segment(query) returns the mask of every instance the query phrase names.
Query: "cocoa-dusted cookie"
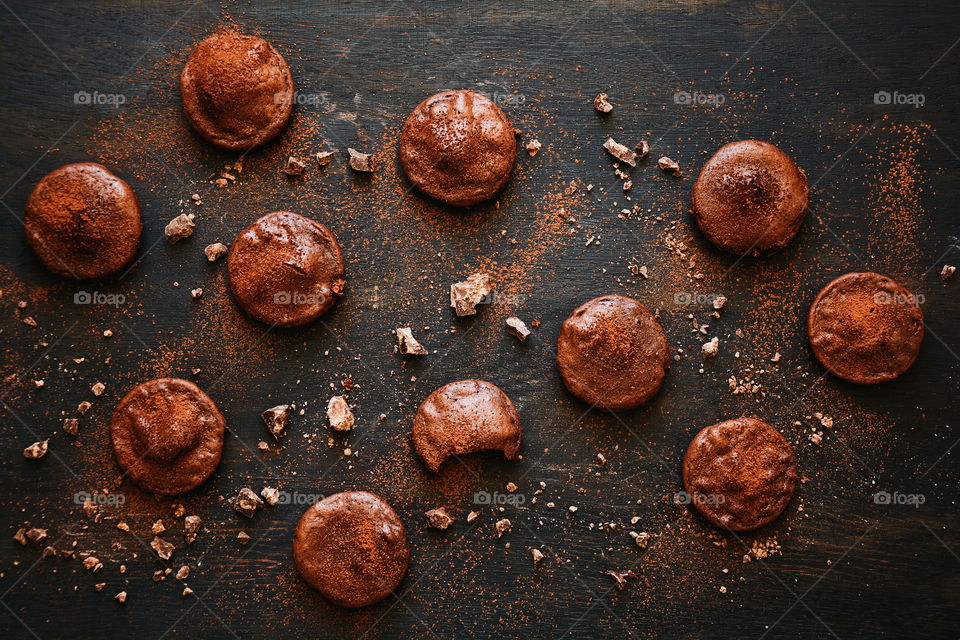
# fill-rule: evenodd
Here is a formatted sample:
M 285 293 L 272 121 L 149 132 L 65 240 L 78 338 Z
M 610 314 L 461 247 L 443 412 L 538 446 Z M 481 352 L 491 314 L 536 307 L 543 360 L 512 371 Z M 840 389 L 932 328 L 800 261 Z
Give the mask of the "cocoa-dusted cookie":
M 114 455 L 125 476 L 141 487 L 156 494 L 173 495 L 190 491 L 208 479 L 220 462 L 224 438 L 225 420 L 209 396 L 190 381 L 172 378 L 160 378 L 139 384 L 118 403 L 111 420 L 110 431 Z
M 419 407 L 413 421 L 412 438 L 414 448 L 427 467 L 434 473 L 438 472 L 443 462 L 451 455 L 461 455 L 486 450 L 500 450 L 508 460 L 517 460 L 521 441 L 521 424 L 519 416 L 510 398 L 498 387 L 488 382 L 468 379 L 450 383 L 432 392 Z
M 785 247 L 798 232 L 806 213 L 808 202 L 807 177 L 788 155 L 772 144 L 755 140 L 744 140 L 725 145 L 710 158 L 701 170 L 692 190 L 692 207 L 699 229 L 716 247 L 738 255 L 758 255 L 772 253 Z
M 293 555 L 298 572 L 308 584 L 334 603 L 346 607 L 360 607 L 375 603 L 390 594 L 400 583 L 408 568 L 409 554 L 404 525 L 389 504 L 377 495 L 362 491 L 348 491 L 329 496 L 311 506 L 300 519 L 293 540 Z
M 283 327 L 299 326 L 313 321 L 328 311 L 343 292 L 345 284 L 345 269 L 340 247 L 336 239 L 325 226 L 295 213 L 281 211 L 268 214 L 258 219 L 237 236 L 230 248 L 228 260 L 229 285 L 234 298 L 249 316 L 263 323 Z
M 893 380 L 909 369 L 917 358 L 924 335 L 924 318 L 916 297 L 894 280 L 876 273 L 847 273 L 832 281 L 822 289 L 808 311 L 808 337 L 813 353 L 823 366 L 836 376 L 855 383 L 872 384 Z
M 140 205 L 130 185 L 103 166 L 95 163 L 76 163 L 62 166 L 43 177 L 28 197 L 25 208 L 24 227 L 28 243 L 47 268 L 59 275 L 82 279 L 103 277 L 116 272 L 132 261 L 138 249 L 142 228 Z
M 797 470 L 791 446 L 775 428 L 755 418 L 745 417 L 721 422 L 703 429 L 694 437 L 688 448 L 683 463 L 683 482 L 689 500 L 706 518 L 719 527 L 736 531 L 743 531 L 758 528 L 777 518 L 785 509 L 795 491 L 797 476 Z
M 617 295 L 606 295 L 589 301 L 577 308 L 563 323 L 557 343 L 557 365 L 564 382 L 570 392 L 591 405 L 615 411 L 631 409 L 649 401 L 660 389 L 669 365 L 669 350 L 665 335 L 653 314 L 642 304 L 634 299 Z
M 290 117 L 293 108 L 294 86 L 290 70 L 284 58 L 271 44 L 259 37 L 243 35 L 234 31 L 224 31 L 213 34 L 196 45 L 181 73 L 180 88 L 183 111 L 190 125 L 207 140 L 224 149 L 243 152 L 270 141 L 283 129 Z
M 401 163 L 408 178 L 419 189 L 430 196 L 452 205 L 469 206 L 490 198 L 502 188 L 511 173 L 516 156 L 515 130 L 500 108 L 485 96 L 468 90 L 453 90 L 436 94 L 421 102 L 408 117 L 401 134 L 399 150 Z

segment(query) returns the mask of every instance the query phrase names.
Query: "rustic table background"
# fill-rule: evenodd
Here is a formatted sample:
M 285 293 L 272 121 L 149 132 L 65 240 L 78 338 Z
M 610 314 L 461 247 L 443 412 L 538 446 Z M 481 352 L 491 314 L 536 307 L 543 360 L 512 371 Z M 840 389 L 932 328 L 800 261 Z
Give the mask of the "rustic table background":
M 4 638 L 207 637 L 754 637 L 787 638 L 956 637 L 960 586 L 958 491 L 958 282 L 939 280 L 942 264 L 960 262 L 955 209 L 960 193 L 960 129 L 956 122 L 959 7 L 954 2 L 663 2 L 461 3 L 404 1 L 376 3 L 4 2 L 0 12 L 0 114 L 2 411 L 0 633 Z M 268 508 L 248 522 L 225 503 L 242 487 L 278 486 L 296 501 L 349 488 L 373 490 L 391 502 L 409 527 L 411 568 L 396 596 L 359 612 L 334 608 L 297 580 L 289 546 L 302 503 Z M 276 143 L 249 156 L 238 181 L 221 190 L 209 183 L 236 157 L 216 151 L 188 131 L 180 115 L 176 77 L 192 44 L 225 23 L 265 35 L 289 60 L 300 96 L 292 124 Z M 307 329 L 269 332 L 241 316 L 224 291 L 224 264 L 207 265 L 201 250 L 208 242 L 229 241 L 255 217 L 278 208 L 299 211 L 330 226 L 348 257 L 349 291 L 334 311 Z M 463 87 L 496 97 L 523 135 L 544 145 L 535 158 L 524 153 L 500 201 L 459 213 L 410 193 L 395 163 L 398 128 L 414 104 L 438 90 Z M 143 204 L 144 232 L 139 261 L 121 277 L 79 285 L 49 275 L 25 246 L 20 218 L 32 184 L 61 163 L 102 161 L 130 182 Z M 215 398 L 231 427 L 222 465 L 209 483 L 182 499 L 158 501 L 115 477 L 106 428 L 113 405 L 135 383 L 161 374 L 193 378 Z M 712 249 L 690 224 L 687 194 L 700 165 L 721 144 L 746 137 L 773 141 L 794 156 L 813 184 L 810 215 L 795 243 L 773 259 L 737 261 Z M 686 506 L 674 504 L 682 452 L 699 427 L 742 414 L 755 414 L 777 425 L 794 445 L 804 481 L 786 514 L 764 530 L 740 537 L 718 534 Z M 609 291 L 634 296 L 658 311 L 671 344 L 683 353 L 651 406 L 617 416 L 588 409 L 566 393 L 552 363 L 559 324 L 581 302 Z M 896 382 L 862 389 L 827 376 L 807 351 L 802 327 L 807 307 L 820 286 L 843 272 L 868 269 L 884 272 L 923 296 L 928 332 L 916 366 Z M 524 421 L 523 461 L 476 455 L 430 478 L 410 450 L 407 435 L 414 408 L 433 388 L 467 376 L 491 380 L 512 396 Z M 344 157 L 294 183 L 278 173 L 286 156 L 350 146 L 378 153 L 381 170 L 370 179 L 349 172 Z M 446 305 L 447 285 L 482 267 L 494 275 L 501 297 L 473 319 L 454 319 Z M 601 145 L 608 134 L 628 144 L 648 138 L 654 158 L 632 170 L 629 203 Z M 190 598 L 173 576 L 154 584 L 151 574 L 165 566 L 147 547 L 150 524 L 161 517 L 178 549 L 169 566 L 191 565 Z M 106 566 L 93 576 L 76 559 L 40 558 L 40 546 L 19 546 L 11 535 L 23 525 L 47 527 L 54 547 L 94 553 Z M 323 407 L 350 377 L 359 427 L 328 446 Z M 283 401 L 301 406 L 282 443 L 261 454 L 260 411 Z M 520 486 L 513 503 L 467 526 L 476 491 L 503 494 L 510 480 Z M 411 325 L 432 355 L 405 361 L 392 353 L 392 328 Z M 195 236 L 172 247 L 162 239 L 165 222 L 184 210 L 198 214 Z M 73 496 L 106 489 L 125 504 L 103 506 L 99 523 L 84 518 Z M 200 540 L 186 548 L 171 506 L 178 501 L 205 520 Z M 542 323 L 526 345 L 506 335 L 502 320 L 511 314 Z M 422 512 L 443 504 L 459 517 L 447 532 L 424 530 Z M 59 426 L 83 398 L 95 401 L 75 442 Z M 744 564 L 745 549 L 772 539 L 783 553 Z M 732 395 L 728 377 L 759 380 L 763 394 Z M 660 154 L 679 161 L 685 178 L 671 179 L 654 167 Z M 721 338 L 720 356 L 702 363 L 698 344 L 715 335 Z M 45 460 L 24 460 L 22 447 L 51 437 Z M 599 90 L 609 93 L 616 110 L 601 118 L 590 105 Z M 632 569 L 639 576 L 619 592 L 605 571 Z M 913 497 L 922 504 L 877 504 L 878 490 Z M 720 319 L 709 318 L 709 297 L 720 292 L 730 300 Z M 654 534 L 646 553 L 631 543 L 630 529 Z M 492 523 L 501 516 L 513 520 L 513 531 L 497 541 Z M 117 305 L 74 303 L 84 290 Z M 630 263 L 649 267 L 649 281 L 632 275 Z M 710 326 L 707 335 L 694 334 L 689 316 Z M 815 411 L 833 417 L 834 428 L 820 428 Z M 673 239 L 687 244 L 684 259 L 668 246 Z M 532 546 L 546 554 L 539 568 L 531 564 Z M 97 380 L 108 386 L 100 399 L 89 393 Z M 241 529 L 252 537 L 246 548 L 235 541 Z

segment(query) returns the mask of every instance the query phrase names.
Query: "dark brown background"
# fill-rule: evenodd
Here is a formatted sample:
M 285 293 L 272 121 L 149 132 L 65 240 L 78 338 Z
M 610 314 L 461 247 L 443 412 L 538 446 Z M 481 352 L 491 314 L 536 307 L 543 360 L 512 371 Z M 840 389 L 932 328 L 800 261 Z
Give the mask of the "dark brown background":
M 941 264 L 956 262 L 960 132 L 955 121 L 958 8 L 955 3 L 699 2 L 397 3 L 39 3 L 6 1 L 0 9 L 0 144 L 3 386 L 0 629 L 4 638 L 183 637 L 925 637 L 955 637 L 958 600 L 957 425 L 958 282 L 941 283 Z M 114 403 L 137 382 L 160 375 L 190 376 L 194 367 L 231 425 L 223 462 L 213 480 L 181 501 L 206 524 L 198 543 L 186 549 L 171 507 L 123 483 L 123 507 L 104 509 L 101 523 L 85 522 L 72 496 L 109 486 L 116 473 L 105 428 Z M 269 484 L 305 495 L 357 488 L 375 491 L 392 502 L 410 530 L 411 572 L 394 598 L 359 612 L 333 608 L 296 579 L 289 542 L 303 505 L 277 506 L 245 521 L 223 501 L 243 487 Z M 303 102 L 280 140 L 249 157 L 239 183 L 218 191 L 208 181 L 235 157 L 215 151 L 188 131 L 179 115 L 176 76 L 192 44 L 228 22 L 263 34 L 288 58 Z M 534 159 L 523 155 L 500 201 L 464 214 L 408 194 L 395 166 L 397 130 L 413 105 L 438 90 L 462 87 L 513 96 L 504 109 L 519 129 L 545 146 Z M 348 258 L 349 292 L 333 312 L 305 330 L 268 332 L 241 317 L 224 292 L 224 264 L 207 265 L 201 248 L 216 240 L 228 242 L 255 217 L 284 207 L 326 223 L 341 240 Z M 140 260 L 124 277 L 79 285 L 49 275 L 25 246 L 19 217 L 32 184 L 62 162 L 100 160 L 131 182 L 142 201 L 145 227 Z M 691 226 L 687 205 L 692 176 L 718 145 L 748 136 L 773 141 L 795 157 L 814 185 L 809 220 L 793 245 L 772 259 L 735 261 L 712 250 Z M 743 539 L 717 534 L 689 508 L 673 504 L 682 453 L 699 427 L 741 414 L 755 414 L 777 425 L 794 445 L 804 482 L 785 516 Z M 558 324 L 581 301 L 609 291 L 634 296 L 659 312 L 670 343 L 685 352 L 651 406 L 617 416 L 590 410 L 566 394 L 552 364 Z M 820 286 L 843 271 L 880 270 L 923 296 L 928 332 L 916 366 L 899 380 L 872 389 L 827 378 L 806 349 L 802 317 Z M 512 396 L 525 423 L 522 462 L 477 455 L 431 479 L 411 453 L 407 438 L 412 411 L 428 392 L 445 382 L 468 377 L 490 379 Z M 278 173 L 286 154 L 320 151 L 330 148 L 379 151 L 382 169 L 370 180 L 349 173 L 343 158 L 293 184 Z M 631 171 L 639 214 L 618 220 L 624 199 L 601 144 L 608 134 L 630 144 L 649 138 L 655 159 Z M 446 306 L 447 285 L 482 266 L 492 271 L 503 296 L 473 319 L 455 320 Z M 143 544 L 155 519 L 163 517 L 178 548 L 171 565 L 191 564 L 191 598 L 173 578 L 154 585 L 150 574 L 163 566 Z M 513 480 L 526 503 L 505 508 L 514 530 L 497 541 L 489 509 L 475 526 L 463 521 L 477 491 L 502 492 Z M 39 557 L 40 547 L 20 547 L 10 536 L 27 523 L 48 528 L 56 547 L 94 552 L 107 566 L 95 577 L 76 560 Z M 324 402 L 350 376 L 359 427 L 327 447 Z M 266 433 L 258 413 L 280 402 L 307 403 L 270 454 L 253 453 Z M 434 354 L 407 364 L 392 353 L 391 328 L 410 325 Z M 78 448 L 59 426 L 98 379 L 108 388 L 82 423 Z M 161 238 L 167 220 L 190 209 L 199 215 L 195 236 L 172 247 Z M 502 328 L 509 313 L 543 321 L 527 345 L 518 344 Z M 444 503 L 459 517 L 446 533 L 423 530 L 422 512 Z M 760 367 L 764 395 L 732 395 L 726 380 Z M 118 109 L 76 104 L 76 91 L 124 94 L 127 103 Z M 783 554 L 743 564 L 744 545 L 773 537 Z M 876 105 L 876 91 L 924 94 L 925 107 Z M 731 299 L 720 321 L 684 297 L 715 293 Z M 924 495 L 922 507 L 874 504 L 877 490 Z M 119 307 L 73 304 L 80 290 L 125 295 Z M 721 106 L 677 104 L 677 91 L 724 95 Z M 808 440 L 817 410 L 835 418 L 819 447 Z M 50 453 L 41 462 L 22 459 L 22 447 L 50 436 Z M 661 153 L 678 160 L 686 178 L 670 179 L 653 166 Z M 640 577 L 618 593 L 604 570 L 632 568 Z M 667 233 L 688 244 L 693 271 L 664 245 Z M 700 368 L 699 343 L 716 334 L 721 354 Z M 589 102 L 602 89 L 617 107 L 606 119 L 594 113 Z M 627 537 L 631 528 L 656 535 L 645 555 Z M 16 301 L 27 300 L 36 328 L 20 323 Z M 633 256 L 652 276 L 639 283 L 626 266 Z M 712 326 L 704 337 L 692 334 L 690 314 Z M 533 545 L 546 554 L 538 569 L 529 560 Z M 114 528 L 120 518 L 132 525 L 136 538 Z M 253 537 L 245 549 L 234 541 L 240 529 Z M 122 588 L 130 594 L 125 606 L 111 599 Z M 562 195 L 571 179 L 581 186 L 575 195 Z M 557 222 L 561 206 L 577 225 Z M 531 504 L 540 480 L 548 489 Z

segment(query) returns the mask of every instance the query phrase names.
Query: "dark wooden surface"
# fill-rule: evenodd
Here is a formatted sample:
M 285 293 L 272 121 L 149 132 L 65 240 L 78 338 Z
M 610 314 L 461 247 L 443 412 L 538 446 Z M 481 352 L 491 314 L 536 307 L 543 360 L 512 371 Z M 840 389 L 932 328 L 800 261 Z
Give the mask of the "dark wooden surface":
M 958 284 L 939 279 L 941 264 L 958 262 L 956 208 L 960 190 L 957 66 L 960 9 L 953 2 L 764 2 L 366 3 L 12 2 L 0 6 L 0 112 L 2 409 L 0 635 L 5 638 L 324 637 L 956 638 L 958 586 Z M 84 520 L 72 496 L 108 487 L 116 473 L 105 428 L 114 404 L 134 383 L 160 375 L 193 376 L 229 420 L 223 463 L 211 481 L 180 501 L 206 523 L 198 543 L 186 548 L 171 506 L 123 483 L 124 506 L 104 508 L 101 523 Z M 411 568 L 396 596 L 363 611 L 338 610 L 302 585 L 291 564 L 290 539 L 303 505 L 277 506 L 247 522 L 225 504 L 241 487 L 267 484 L 304 496 L 358 487 L 380 493 L 394 505 L 409 529 Z M 229 22 L 263 34 L 287 57 L 302 96 L 291 126 L 275 144 L 250 156 L 239 184 L 218 191 L 208 183 L 234 157 L 211 149 L 184 127 L 175 78 L 192 43 Z M 524 136 L 544 143 L 536 158 L 523 154 L 500 202 L 457 213 L 408 193 L 395 165 L 397 131 L 412 106 L 437 90 L 462 87 L 513 96 L 504 108 Z M 333 228 L 348 255 L 349 292 L 334 311 L 309 328 L 272 333 L 242 317 L 224 292 L 224 264 L 208 265 L 200 252 L 210 241 L 229 241 L 256 216 L 281 207 L 306 214 Z M 100 160 L 131 182 L 144 207 L 144 234 L 139 263 L 123 277 L 81 285 L 49 275 L 26 247 L 19 218 L 32 184 L 60 163 Z M 795 243 L 773 259 L 736 261 L 713 250 L 693 228 L 687 209 L 691 178 L 717 146 L 741 138 L 770 139 L 795 157 L 814 185 L 810 215 Z M 775 423 L 794 445 L 804 482 L 784 517 L 757 533 L 736 537 L 717 533 L 689 508 L 672 503 L 684 447 L 701 426 L 746 413 Z M 559 324 L 577 304 L 608 291 L 632 295 L 658 311 L 670 343 L 684 353 L 651 406 L 617 416 L 588 409 L 565 392 L 552 363 Z M 915 367 L 896 382 L 864 389 L 827 377 L 806 349 L 802 320 L 817 289 L 843 271 L 881 270 L 923 296 L 928 333 Z M 525 424 L 522 462 L 477 455 L 430 478 L 407 444 L 416 404 L 440 384 L 469 376 L 491 380 L 513 397 Z M 380 152 L 382 168 L 371 180 L 351 175 L 342 159 L 294 184 L 278 174 L 286 154 L 323 150 L 323 143 Z M 455 320 L 445 304 L 448 284 L 479 268 L 491 269 L 504 296 L 471 320 Z M 625 201 L 601 144 L 608 134 L 632 145 L 644 136 L 654 144 L 653 160 L 631 171 L 639 214 L 619 220 Z M 56 547 L 92 552 L 107 565 L 97 576 L 83 571 L 77 559 L 40 558 L 40 547 L 22 547 L 10 537 L 25 524 L 48 528 Z M 353 379 L 358 429 L 327 447 L 324 404 L 345 377 Z M 177 580 L 150 581 L 162 564 L 144 544 L 159 517 L 178 548 L 170 566 L 191 565 L 189 598 Z M 282 401 L 303 406 L 281 444 L 256 453 L 265 432 L 258 412 Z M 465 524 L 476 491 L 500 491 L 512 480 L 525 503 Z M 161 232 L 194 192 L 203 196 L 194 237 L 170 247 Z M 410 325 L 435 354 L 405 363 L 392 353 L 391 328 Z M 60 419 L 85 398 L 95 401 L 76 441 L 60 431 Z M 506 335 L 502 320 L 511 313 L 542 323 L 525 346 Z M 443 504 L 459 517 L 446 533 L 424 530 L 422 512 Z M 763 394 L 733 395 L 726 381 L 759 367 Z M 876 105 L 876 91 L 924 94 L 924 107 Z M 75 104 L 77 91 L 123 94 L 120 108 Z M 783 553 L 743 564 L 744 547 L 773 537 Z M 117 307 L 73 304 L 79 290 L 125 295 Z M 920 507 L 874 504 L 879 490 L 924 496 Z M 718 321 L 704 304 L 677 304 L 717 292 L 731 300 Z M 677 104 L 680 91 L 723 95 L 720 106 Z M 22 447 L 49 436 L 51 452 L 41 462 L 22 459 Z M 664 153 L 681 163 L 684 180 L 665 177 L 653 164 Z M 809 440 L 815 411 L 834 417 L 819 446 Z M 702 364 L 698 344 L 715 335 L 722 339 L 720 356 Z M 639 576 L 619 592 L 604 571 L 631 569 Z M 687 244 L 693 270 L 666 247 L 666 234 Z M 602 89 L 617 108 L 600 118 L 589 103 Z M 626 535 L 632 528 L 656 536 L 643 554 Z M 510 517 L 514 531 L 497 541 L 492 522 Z M 637 281 L 627 264 L 647 264 L 651 279 Z M 707 335 L 693 335 L 688 314 L 710 325 Z M 531 546 L 546 554 L 539 568 L 531 566 Z M 99 379 L 108 391 L 95 400 L 88 390 Z M 132 524 L 135 537 L 115 529 L 119 519 Z M 246 548 L 234 540 L 241 529 L 253 538 Z M 557 223 L 560 206 L 577 224 Z M 112 598 L 122 588 L 130 595 L 121 607 Z

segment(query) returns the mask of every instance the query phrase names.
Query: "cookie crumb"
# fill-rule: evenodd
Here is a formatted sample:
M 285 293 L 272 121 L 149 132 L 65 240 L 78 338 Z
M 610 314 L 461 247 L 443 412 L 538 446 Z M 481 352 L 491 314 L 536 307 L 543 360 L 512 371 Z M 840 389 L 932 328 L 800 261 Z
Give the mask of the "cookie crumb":
M 171 543 L 157 536 L 151 541 L 150 545 L 161 559 L 168 560 L 172 555 L 175 550 L 175 546 Z
M 65 418 L 63 421 L 63 430 L 68 434 L 74 436 L 78 435 L 79 427 L 79 419 L 75 418 Z
M 702 354 L 704 358 L 709 358 L 714 357 L 718 354 L 719 342 L 719 338 L 714 336 L 710 341 L 706 342 L 701 345 Z
M 127 598 L 127 592 L 125 591 L 121 591 L 114 596 L 114 598 L 118 603 L 122 604 L 126 602 Z
M 193 220 L 193 214 L 180 214 L 171 220 L 166 226 L 164 230 L 165 235 L 169 243 L 173 244 L 192 235 L 194 230 L 195 224 Z
M 261 417 L 268 429 L 277 441 L 283 436 L 287 423 L 289 413 L 290 405 L 284 404 L 267 409 L 261 413 Z
M 940 275 L 942 280 L 946 281 L 953 276 L 956 271 L 956 266 L 947 265 L 945 264 L 942 269 Z
M 233 503 L 234 509 L 239 513 L 248 518 L 253 518 L 258 508 L 263 507 L 263 502 L 258 495 L 249 488 L 244 486 L 239 492 Z
M 681 175 L 680 167 L 677 162 L 666 156 L 658 158 L 658 167 L 665 172 L 669 173 L 677 177 Z
M 452 524 L 454 520 L 443 506 L 425 512 L 428 527 L 440 530 L 445 530 Z
M 603 146 L 610 155 L 621 161 L 626 163 L 632 167 L 636 166 L 637 155 L 627 147 L 615 141 L 612 137 L 608 137 Z
M 214 262 L 228 253 L 228 247 L 222 243 L 218 242 L 217 243 L 213 243 L 205 247 L 204 252 L 209 262 Z
M 355 418 L 344 396 L 334 396 L 328 401 L 327 414 L 330 427 L 337 431 L 349 431 L 354 428 Z
M 36 442 L 30 445 L 23 450 L 23 456 L 28 459 L 38 459 L 44 457 L 48 450 L 49 439 Z
M 539 564 L 545 555 L 538 549 L 532 547 L 531 551 L 532 561 L 535 566 Z
M 610 113 L 614 107 L 609 101 L 609 96 L 605 93 L 599 93 L 595 98 L 593 102 L 594 108 L 597 112 L 604 113 Z
M 540 142 L 536 139 L 532 139 L 526 143 L 525 148 L 529 156 L 533 157 L 541 150 L 542 146 Z
M 268 505 L 273 506 L 277 505 L 280 500 L 280 493 L 278 489 L 270 486 L 266 486 L 261 490 L 260 494 L 263 499 Z

